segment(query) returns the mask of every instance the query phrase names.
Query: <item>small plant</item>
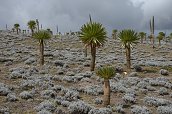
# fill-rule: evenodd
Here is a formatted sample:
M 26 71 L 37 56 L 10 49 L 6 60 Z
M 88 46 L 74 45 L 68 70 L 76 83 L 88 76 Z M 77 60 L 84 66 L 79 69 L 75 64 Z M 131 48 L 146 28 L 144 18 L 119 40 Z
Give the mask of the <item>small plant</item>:
M 110 84 L 109 79 L 115 76 L 115 69 L 113 67 L 107 66 L 105 67 L 103 67 L 97 70 L 96 74 L 102 78 L 104 78 L 104 86 L 103 84 L 104 92 L 104 100 L 103 98 L 104 102 L 104 106 L 108 106 L 110 103 Z
M 85 24 L 81 27 L 81 31 L 80 36 L 79 36 L 82 41 L 85 45 L 86 47 L 89 46 L 91 47 L 91 63 L 90 68 L 91 66 L 90 70 L 93 71 L 94 71 L 95 67 L 96 51 L 96 47 L 104 46 L 102 45 L 105 43 L 106 39 L 106 33 L 105 29 L 102 25 L 102 24 L 95 22 L 90 22 L 86 24 Z
M 34 38 L 39 40 L 40 48 L 40 64 L 43 65 L 44 65 L 44 40 L 47 39 L 51 38 L 51 36 L 49 32 L 45 30 L 40 30 L 42 31 L 39 31 L 33 34 L 33 36 Z
M 15 25 L 14 23 L 14 28 L 16 29 L 17 35 L 19 32 L 19 28 L 20 26 L 17 22 Z
M 34 31 L 36 28 L 36 22 L 34 20 L 30 20 L 27 25 L 28 25 L 28 27 L 31 31 L 33 37 Z
M 117 29 L 113 29 L 115 30 L 112 30 L 112 38 L 115 39 L 117 38 L 117 34 L 118 30 Z
M 141 32 L 140 31 L 139 36 L 141 40 L 141 43 L 143 43 L 143 39 L 146 37 L 146 33 L 145 32 Z
M 127 30 L 122 30 L 119 34 L 118 36 L 122 44 L 122 45 L 126 50 L 126 54 L 127 68 L 130 69 L 131 67 L 131 48 L 133 44 L 137 44 L 139 39 L 138 34 L 133 30 L 127 29 L 129 30 L 125 29 Z

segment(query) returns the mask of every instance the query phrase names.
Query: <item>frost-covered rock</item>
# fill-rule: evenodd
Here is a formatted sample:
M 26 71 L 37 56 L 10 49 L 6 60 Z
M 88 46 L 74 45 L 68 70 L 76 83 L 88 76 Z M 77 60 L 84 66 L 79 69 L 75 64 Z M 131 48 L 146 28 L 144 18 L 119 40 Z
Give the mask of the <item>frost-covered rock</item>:
M 70 102 L 68 101 L 63 100 L 62 102 L 61 100 L 61 105 L 64 107 L 68 107 L 70 104 Z
M 159 95 L 165 95 L 169 94 L 167 89 L 165 87 L 161 87 L 158 92 L 159 92 Z
M 169 95 L 172 99 L 172 93 L 171 93 Z
M 49 111 L 45 110 L 42 110 L 37 113 L 38 114 L 53 114 Z
M 9 93 L 7 96 L 7 101 L 14 102 L 14 101 L 18 101 L 18 98 L 17 98 L 15 93 Z
M 64 81 L 71 82 L 76 82 L 80 81 L 83 77 L 84 76 L 64 76 L 62 80 Z
M 56 92 L 63 90 L 61 89 L 64 88 L 62 85 L 53 85 L 55 86 L 51 87 L 51 91 L 52 90 Z
M 129 85 L 137 85 L 137 83 L 141 81 L 141 79 L 137 77 L 127 77 L 126 80 Z
M 56 92 L 52 90 L 43 90 L 41 93 L 41 97 L 47 99 L 51 98 L 55 98 L 56 94 Z
M 58 75 L 63 75 L 64 74 L 64 70 L 60 68 L 57 72 Z
M 143 100 L 146 105 L 153 106 L 164 106 L 171 105 L 172 103 L 172 101 L 166 100 L 166 99 L 151 97 L 147 96 L 143 98 L 145 99 Z
M 31 93 L 27 91 L 24 91 L 20 93 L 19 96 L 23 99 L 28 99 L 33 98 L 33 94 L 31 94 Z
M 137 85 L 136 85 L 138 88 L 145 89 L 148 87 L 146 86 L 150 86 L 149 82 L 144 81 L 140 81 L 140 83 L 139 81 Z
M 7 87 L 0 87 L 0 96 L 5 96 L 12 91 Z
M 35 87 L 36 83 L 36 81 L 34 80 L 23 80 L 20 85 L 21 88 L 24 89 L 29 89 Z
M 67 90 L 67 91 L 64 96 L 65 99 L 69 101 L 74 101 L 79 99 L 80 97 L 79 96 L 79 92 L 72 90 Z
M 57 108 L 55 111 L 56 114 L 66 114 L 68 113 L 64 113 L 66 112 L 62 110 L 63 109 Z
M 138 75 L 138 73 L 136 72 L 132 72 L 127 76 L 130 77 L 137 77 Z
M 154 78 L 150 80 L 149 79 L 149 84 L 151 84 L 153 86 L 162 86 L 168 88 L 172 88 L 172 83 L 169 81 L 170 80 L 164 77 L 156 77 L 158 78 Z
M 136 72 L 141 72 L 142 71 L 142 67 L 139 65 L 134 65 L 133 68 L 134 68 Z
M 58 66 L 63 67 L 63 66 L 65 63 L 61 60 L 56 60 L 58 61 L 54 61 L 55 66 Z
M 36 107 L 34 108 L 38 111 L 45 110 L 52 112 L 56 109 L 55 105 L 53 105 L 55 104 L 47 100 L 45 100 L 42 102 Z
M 97 109 L 91 109 L 88 114 L 112 114 L 112 110 L 108 108 L 101 108 Z
M 131 94 L 126 94 L 121 98 L 127 103 L 136 103 L 136 99 L 135 95 Z
M 156 91 L 157 89 L 155 87 L 151 86 L 147 86 L 146 89 L 149 91 Z
M 12 79 L 22 78 L 22 77 L 26 72 L 27 71 L 23 68 L 19 68 L 21 67 L 17 68 L 10 69 L 11 72 L 10 77 Z
M 122 93 L 126 91 L 127 89 L 126 85 L 120 82 L 116 82 L 118 83 L 110 83 L 111 91 L 116 92 L 122 92 Z
M 172 114 L 172 105 L 170 106 L 159 106 L 157 109 L 157 113 L 160 114 Z
M 71 103 L 68 108 L 68 109 L 70 113 L 71 114 L 88 114 L 88 112 L 92 109 L 91 106 L 90 106 L 82 101 L 78 101 Z
M 0 106 L 0 113 L 3 114 L 10 114 L 10 109 L 7 107 L 3 107 L 1 108 Z
M 117 113 L 120 113 L 125 114 L 125 112 L 122 104 L 118 104 L 114 109 Z
M 103 91 L 102 86 L 96 85 L 90 85 L 92 86 L 88 86 L 84 87 L 84 92 L 90 95 L 96 95 L 103 94 Z
M 147 94 L 148 92 L 148 90 L 146 89 L 139 89 L 139 92 L 143 94 Z
M 122 73 L 124 71 L 122 67 L 120 66 L 118 66 L 115 68 L 116 72 Z
M 169 75 L 169 72 L 168 71 L 164 69 L 160 69 L 159 73 L 162 75 Z
M 28 58 L 24 63 L 29 65 L 35 62 L 36 62 L 36 58 L 30 57 L 32 58 Z
M 83 73 L 83 77 L 86 78 L 90 78 L 91 77 L 93 73 L 89 71 L 85 71 L 87 72 Z
M 94 104 L 98 104 L 96 105 L 101 104 L 103 103 L 103 100 L 100 98 L 96 98 L 94 102 L 96 103 Z
M 134 105 L 133 107 L 132 105 L 131 113 L 134 114 L 151 114 L 151 113 L 147 107 L 143 106 Z

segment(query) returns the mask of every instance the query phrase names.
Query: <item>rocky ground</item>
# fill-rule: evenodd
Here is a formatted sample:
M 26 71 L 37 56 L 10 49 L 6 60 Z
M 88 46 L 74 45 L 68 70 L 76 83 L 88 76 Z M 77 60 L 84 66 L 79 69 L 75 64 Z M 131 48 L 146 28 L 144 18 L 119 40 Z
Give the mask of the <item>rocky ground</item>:
M 13 113 L 16 114 L 88 114 L 125 114 L 172 114 L 172 43 L 165 43 L 161 46 L 156 45 L 154 50 L 148 41 L 144 41 L 144 44 L 139 44 L 132 49 L 132 70 L 130 71 L 126 70 L 125 65 L 125 50 L 121 48 L 121 44 L 118 40 L 108 39 L 107 43 L 103 47 L 98 49 L 96 61 L 96 68 L 108 64 L 114 66 L 117 72 L 116 76 L 110 80 L 111 86 L 111 105 L 108 107 L 103 107 L 102 102 L 103 92 L 102 85 L 103 79 L 96 76 L 94 72 L 89 72 L 90 55 L 88 52 L 88 57 L 84 57 L 83 49 L 83 45 L 77 36 L 67 36 L 65 35 L 58 38 L 53 38 L 45 42 L 45 65 L 42 67 L 39 66 L 39 42 L 25 34 L 20 34 L 18 35 L 9 31 L 0 31 L 0 113 L 5 114 Z M 123 73 L 124 71 L 128 74 Z

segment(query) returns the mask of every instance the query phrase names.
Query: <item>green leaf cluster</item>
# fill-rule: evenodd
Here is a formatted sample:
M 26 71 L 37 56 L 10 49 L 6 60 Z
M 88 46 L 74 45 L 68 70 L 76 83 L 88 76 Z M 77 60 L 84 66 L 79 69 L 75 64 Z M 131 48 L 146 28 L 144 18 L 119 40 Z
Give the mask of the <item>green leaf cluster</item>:
M 36 31 L 33 35 L 33 38 L 40 40 L 47 39 L 51 38 L 51 34 L 46 30 L 41 30 L 37 32 Z
M 104 66 L 106 67 L 99 68 L 96 72 L 97 76 L 98 76 L 105 79 L 109 79 L 115 76 L 115 69 L 113 67 L 109 66 Z
M 105 43 L 106 39 L 106 34 L 107 34 L 105 29 L 102 25 L 102 24 L 95 22 L 90 22 L 85 24 L 81 27 L 81 31 L 79 36 L 82 41 L 86 46 L 91 45 L 93 45 L 97 47 L 101 46 Z
M 122 30 L 118 35 L 119 39 L 120 39 L 122 44 L 125 48 L 129 48 L 131 45 L 139 43 L 138 42 L 139 38 L 137 32 L 133 31 L 135 30 L 128 29 L 124 29 L 126 30 Z

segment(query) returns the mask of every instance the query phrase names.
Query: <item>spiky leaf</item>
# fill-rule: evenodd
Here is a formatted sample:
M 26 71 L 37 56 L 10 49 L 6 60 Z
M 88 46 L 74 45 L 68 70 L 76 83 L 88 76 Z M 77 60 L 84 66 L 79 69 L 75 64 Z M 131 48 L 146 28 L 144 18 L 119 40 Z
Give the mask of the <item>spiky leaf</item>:
M 98 47 L 103 45 L 105 43 L 106 39 L 106 33 L 105 29 L 102 25 L 102 24 L 94 22 L 92 22 L 90 23 L 85 24 L 81 27 L 81 31 L 80 36 L 79 36 L 83 43 L 88 46 L 89 45 L 94 45 Z
M 133 44 L 137 44 L 139 39 L 137 32 L 134 32 L 136 31 L 129 29 L 125 29 L 127 30 L 122 30 L 118 35 L 119 38 L 122 44 L 125 48 L 127 48 Z
M 47 39 L 51 38 L 51 34 L 46 30 L 41 30 L 33 34 L 33 38 L 35 38 L 39 40 L 46 39 Z
M 96 72 L 96 74 L 102 78 L 107 79 L 109 79 L 115 76 L 115 69 L 113 67 L 109 66 L 104 66 L 106 67 L 99 68 Z

